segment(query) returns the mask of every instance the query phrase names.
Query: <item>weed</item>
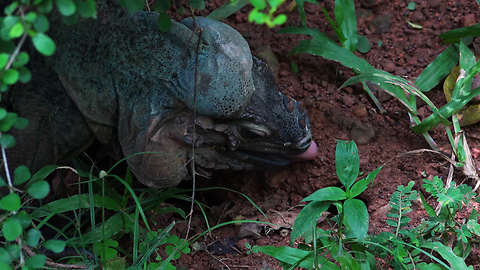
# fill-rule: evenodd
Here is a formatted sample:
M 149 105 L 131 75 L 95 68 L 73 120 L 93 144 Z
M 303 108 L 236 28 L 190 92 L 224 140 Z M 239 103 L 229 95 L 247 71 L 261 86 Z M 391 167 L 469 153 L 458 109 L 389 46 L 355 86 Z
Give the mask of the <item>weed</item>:
M 307 197 L 302 201 L 311 201 L 300 212 L 293 227 L 290 239 L 292 246 L 295 242 L 299 248 L 287 247 L 255 246 L 251 248 L 251 252 L 261 252 L 274 257 L 281 262 L 285 269 L 300 267 L 311 269 L 377 269 L 375 258 L 379 258 L 398 269 L 473 269 L 473 266 L 467 267 L 464 260 L 467 256 L 473 244 L 477 243 L 480 231 L 477 212 L 473 211 L 468 221 L 461 225 L 455 219 L 455 215 L 463 205 L 471 202 L 473 195 L 471 187 L 464 185 L 456 186 L 452 184 L 448 189 L 443 187 L 441 179 L 436 177 L 431 181 L 425 180 L 424 189 L 444 205 L 437 216 L 432 206 L 427 204 L 423 196 L 421 196 L 430 218 L 415 228 L 410 226 L 410 219 L 407 215 L 411 210 L 412 201 L 418 200 L 418 193 L 412 189 L 414 185 L 413 181 L 406 186 L 399 186 L 391 196 L 389 204 L 391 209 L 387 216 L 387 224 L 393 227 L 393 231 L 374 235 L 368 235 L 369 216 L 365 205 L 362 201 L 355 198 L 365 190 L 379 172 L 381 167 L 370 173 L 365 178 L 355 181 L 359 171 L 359 158 L 354 142 L 337 141 L 336 166 L 337 175 L 345 190 L 335 187 L 322 188 Z M 325 220 L 330 226 L 330 230 L 317 229 L 317 221 L 330 206 L 335 206 L 339 214 L 332 217 L 327 216 Z

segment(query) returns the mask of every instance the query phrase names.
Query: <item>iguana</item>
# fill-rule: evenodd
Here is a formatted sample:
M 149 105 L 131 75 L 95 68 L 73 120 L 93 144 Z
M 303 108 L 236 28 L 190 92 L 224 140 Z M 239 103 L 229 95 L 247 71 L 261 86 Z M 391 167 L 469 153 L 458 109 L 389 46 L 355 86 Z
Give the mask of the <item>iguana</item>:
M 100 3 L 98 19 L 85 19 L 72 26 L 66 26 L 55 20 L 48 34 L 56 41 L 57 49 L 52 57 L 42 58 L 36 57 L 31 61 L 32 79 L 30 83 L 9 90 L 7 100 L 13 110 L 29 121 L 28 129 L 14 133 L 18 143 L 7 155 L 17 164 L 24 164 L 33 169 L 70 158 L 83 152 L 96 140 L 112 149 L 118 157 L 125 156 L 133 173 L 143 184 L 155 188 L 171 187 L 188 178 L 193 144 L 196 168 L 201 171 L 232 169 L 250 169 L 266 165 L 286 166 L 293 159 L 311 159 L 316 155 L 317 145 L 313 142 L 308 118 L 302 104 L 281 94 L 275 84 L 274 76 L 266 64 L 252 56 L 247 42 L 236 30 L 221 22 L 197 17 L 175 22 L 168 33 L 163 33 L 158 29 L 157 14 L 153 12 L 140 12 L 133 15 L 121 9 Z

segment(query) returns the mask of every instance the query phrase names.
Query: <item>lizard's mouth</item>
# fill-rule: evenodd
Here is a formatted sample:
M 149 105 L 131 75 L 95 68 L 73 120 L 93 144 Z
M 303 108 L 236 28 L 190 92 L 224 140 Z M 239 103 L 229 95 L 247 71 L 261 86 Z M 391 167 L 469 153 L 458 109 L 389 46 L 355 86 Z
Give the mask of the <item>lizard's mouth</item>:
M 234 151 L 230 151 L 228 154 L 230 157 L 243 162 L 251 164 L 255 164 L 267 166 L 286 166 L 296 161 L 306 161 L 314 159 L 316 157 L 318 150 L 317 144 L 313 141 L 309 141 L 305 146 L 306 150 L 302 153 L 298 154 L 282 155 L 284 154 L 271 154 L 263 152 L 258 152 L 238 149 Z

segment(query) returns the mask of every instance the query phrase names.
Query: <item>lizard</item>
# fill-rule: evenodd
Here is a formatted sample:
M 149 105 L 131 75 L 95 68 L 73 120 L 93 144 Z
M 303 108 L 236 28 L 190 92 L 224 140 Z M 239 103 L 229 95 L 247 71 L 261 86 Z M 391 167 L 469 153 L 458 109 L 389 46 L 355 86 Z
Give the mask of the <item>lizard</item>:
M 184 19 L 180 22 L 172 21 L 172 29 L 164 34 L 157 26 L 158 13 L 145 11 L 133 14 L 100 2 L 97 19 L 82 19 L 73 26 L 62 25 L 57 19 L 48 33 L 56 43 L 56 53 L 50 57 L 33 57 L 31 63 L 32 81 L 9 90 L 6 100 L 12 110 L 29 121 L 27 129 L 13 132 L 19 143 L 7 153 L 14 164 L 23 164 L 34 170 L 48 164 L 60 163 L 83 152 L 96 140 L 113 151 L 118 158 L 125 157 L 132 172 L 141 183 L 153 188 L 168 188 L 191 178 L 191 165 L 199 171 L 207 173 L 213 170 L 247 170 L 268 166 L 285 166 L 296 160 L 314 159 L 318 148 L 313 140 L 309 120 L 302 103 L 283 95 L 278 88 L 273 74 L 266 64 L 252 55 L 248 43 L 239 32 L 222 22 L 200 17 Z M 188 165 L 193 156 L 195 164 Z

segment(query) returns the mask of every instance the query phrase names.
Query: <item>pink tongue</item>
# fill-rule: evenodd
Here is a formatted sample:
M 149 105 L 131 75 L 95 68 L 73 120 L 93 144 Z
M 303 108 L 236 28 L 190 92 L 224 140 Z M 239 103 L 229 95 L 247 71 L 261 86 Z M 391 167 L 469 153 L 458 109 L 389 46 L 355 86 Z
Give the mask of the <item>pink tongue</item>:
M 314 159 L 317 155 L 318 148 L 316 143 L 313 140 L 311 144 L 309 147 L 304 153 L 297 155 L 295 155 L 291 156 L 293 162 L 294 161 L 305 161 Z

